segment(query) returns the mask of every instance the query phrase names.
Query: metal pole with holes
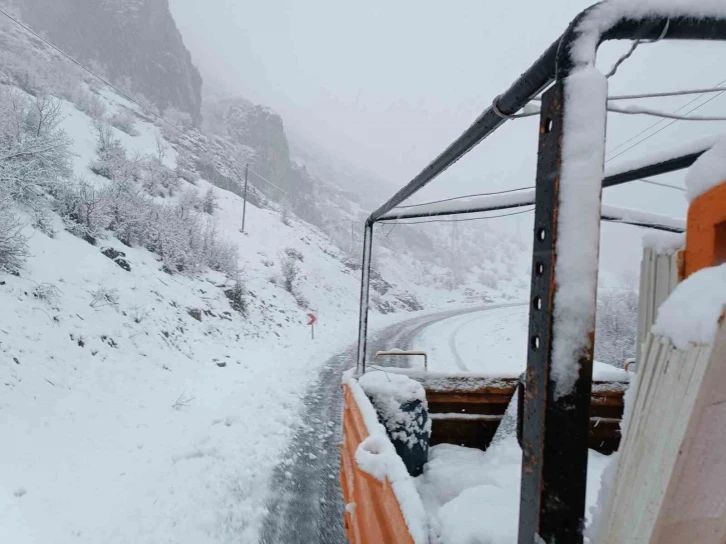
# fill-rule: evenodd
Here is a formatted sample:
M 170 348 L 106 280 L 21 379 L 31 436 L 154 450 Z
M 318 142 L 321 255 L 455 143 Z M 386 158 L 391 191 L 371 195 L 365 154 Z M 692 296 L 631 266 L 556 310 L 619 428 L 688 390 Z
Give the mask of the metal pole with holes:
M 558 226 L 562 158 L 563 124 L 566 107 L 563 81 L 559 81 L 544 94 L 540 121 L 537 171 L 528 355 L 523 407 L 523 455 L 520 505 L 519 544 L 531 544 L 536 534 L 546 543 L 581 544 L 584 525 L 588 451 L 589 416 L 592 374 L 592 332 L 587 347 L 578 359 L 580 368 L 578 377 L 570 393 L 558 396 L 552 376 L 554 332 L 558 314 L 555 310 L 557 283 L 555 275 L 557 256 Z M 597 227 L 600 217 L 593 217 L 593 222 Z
M 373 222 L 369 220 L 365 223 L 363 246 L 363 253 L 361 275 L 361 285 L 359 327 L 358 350 L 356 366 L 356 375 L 361 376 L 365 371 L 365 366 L 368 322 L 370 290 L 370 274 L 372 255 Z

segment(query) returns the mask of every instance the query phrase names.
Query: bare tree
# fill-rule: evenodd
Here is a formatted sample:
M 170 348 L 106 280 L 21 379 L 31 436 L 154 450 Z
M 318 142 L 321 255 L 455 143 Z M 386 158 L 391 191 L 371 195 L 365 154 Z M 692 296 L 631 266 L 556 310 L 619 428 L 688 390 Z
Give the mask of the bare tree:
M 601 362 L 623 367 L 626 359 L 635 356 L 638 312 L 638 293 L 634 288 L 624 288 L 601 290 L 598 295 L 595 354 L 595 358 Z
M 34 132 L 36 137 L 40 137 L 47 130 L 54 130 L 62 120 L 62 103 L 58 99 L 40 91 L 36 96 L 28 118 L 29 129 Z

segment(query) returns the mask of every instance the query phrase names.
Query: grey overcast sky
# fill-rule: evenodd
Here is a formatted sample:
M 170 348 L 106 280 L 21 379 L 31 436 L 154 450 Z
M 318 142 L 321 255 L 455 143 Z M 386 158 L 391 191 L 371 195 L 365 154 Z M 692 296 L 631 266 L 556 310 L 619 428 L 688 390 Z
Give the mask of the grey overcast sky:
M 591 3 L 586 0 L 523 0 L 493 1 L 369 0 L 362 2 L 335 0 L 268 0 L 248 3 L 230 0 L 171 0 L 171 8 L 185 41 L 204 76 L 206 94 L 241 95 L 281 112 L 287 128 L 329 150 L 340 160 L 363 166 L 396 186 L 402 185 L 448 144 L 558 36 L 577 13 Z M 424 191 L 420 198 L 532 185 L 535 174 L 536 120 L 512 121 Z M 627 91 L 648 91 L 713 86 L 726 77 L 722 59 L 726 45 L 664 43 L 641 46 L 610 81 L 611 95 Z M 642 185 L 608 191 L 605 199 L 613 203 L 682 215 L 686 206 L 679 192 Z M 678 122 L 612 161 L 614 162 L 675 145 L 681 140 L 724 129 L 723 124 Z M 607 130 L 610 150 L 658 120 L 647 117 L 611 116 Z M 605 70 L 629 45 L 620 43 L 602 47 L 599 62 Z M 690 100 L 690 96 L 647 102 L 651 106 L 672 111 Z M 698 113 L 726 113 L 726 95 L 699 109 Z M 666 181 L 681 182 L 682 174 Z

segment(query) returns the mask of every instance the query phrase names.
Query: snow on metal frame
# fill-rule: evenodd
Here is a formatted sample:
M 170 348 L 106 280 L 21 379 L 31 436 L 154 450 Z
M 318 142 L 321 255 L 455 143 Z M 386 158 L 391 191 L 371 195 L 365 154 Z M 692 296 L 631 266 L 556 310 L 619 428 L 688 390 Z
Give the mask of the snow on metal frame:
M 459 202 L 435 203 L 414 208 L 404 209 L 397 208 L 382 217 L 380 221 L 391 222 L 412 217 L 422 217 L 483 212 L 534 204 L 534 189 L 515 194 L 499 195 L 492 195 L 469 198 Z M 622 207 L 609 205 L 601 205 L 601 216 L 603 220 L 676 232 L 685 232 L 686 223 L 683 219 Z
M 719 137 L 712 136 L 688 142 L 680 143 L 680 144 L 661 151 L 647 153 L 630 160 L 620 162 L 615 165 L 605 169 L 605 175 L 604 186 L 610 186 L 609 180 L 630 173 L 644 170 L 650 167 L 672 161 L 703 154 L 714 146 Z M 687 164 L 682 167 L 689 166 Z
M 381 217 L 378 221 L 388 221 L 413 217 L 436 216 L 471 212 L 496 210 L 530 205 L 534 204 L 535 191 L 534 188 L 510 193 L 477 196 L 453 201 L 418 205 L 414 207 L 395 208 Z
M 564 102 L 563 135 L 559 189 L 559 199 L 555 270 L 556 285 L 554 304 L 551 378 L 555 385 L 555 398 L 568 394 L 576 383 L 579 373 L 579 360 L 586 352 L 590 343 L 590 331 L 594 331 L 600 230 L 601 188 L 604 170 L 607 80 L 594 66 L 588 65 L 573 71 L 564 81 Z M 546 231 L 545 236 L 553 235 Z
M 526 206 L 535 204 L 535 188 L 528 188 L 517 191 L 456 199 L 446 202 L 435 202 L 428 204 L 401 206 L 393 209 L 380 217 L 377 221 L 392 221 L 400 219 L 492 211 Z M 617 177 L 660 164 L 690 156 L 701 155 L 707 152 L 721 139 L 726 139 L 724 135 L 708 137 L 670 147 L 668 149 L 643 155 L 631 160 L 621 162 L 604 170 L 604 186 L 609 186 L 608 179 Z
M 610 0 L 598 4 L 588 11 L 585 16 L 578 21 L 575 31 L 579 34 L 573 44 L 568 53 L 575 67 L 593 66 L 595 62 L 597 47 L 606 33 L 625 19 L 638 20 L 681 17 L 697 19 L 712 18 L 726 18 L 726 3 L 721 0 L 640 0 L 636 2 L 629 0 Z M 668 38 L 667 31 L 664 38 Z
M 580 359 L 588 348 L 595 321 L 600 220 L 597 215 L 601 199 L 602 181 L 604 177 L 604 152 L 607 97 L 607 80 L 595 67 L 597 49 L 605 34 L 625 20 L 641 21 L 660 18 L 726 16 L 726 3 L 721 0 L 686 1 L 682 0 L 644 0 L 637 2 L 614 0 L 596 5 L 578 18 L 565 35 L 558 54 L 558 75 L 563 77 L 565 96 L 564 121 L 558 214 L 555 307 L 552 354 L 552 375 L 556 398 L 568 394 L 578 379 Z
M 710 149 L 699 157 L 689 170 L 686 177 L 686 197 L 690 203 L 706 192 L 722 183 L 726 180 L 726 137 L 721 136 Z
M 603 204 L 601 208 L 601 216 L 603 220 L 639 226 L 656 228 L 673 232 L 680 233 L 684 232 L 686 228 L 686 221 L 683 219 L 666 216 L 633 209 L 607 205 Z

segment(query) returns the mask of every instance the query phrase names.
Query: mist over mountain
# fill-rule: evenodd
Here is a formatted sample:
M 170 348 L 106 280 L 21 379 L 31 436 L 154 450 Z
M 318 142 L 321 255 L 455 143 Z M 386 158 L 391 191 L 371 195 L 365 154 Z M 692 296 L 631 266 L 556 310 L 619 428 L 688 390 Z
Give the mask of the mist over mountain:
M 142 95 L 162 111 L 172 107 L 188 113 L 196 123 L 201 120 L 201 97 L 202 79 L 187 50 L 169 9 L 168 0 L 16 0 L 15 4 L 25 22 L 37 32 L 48 37 L 51 41 L 83 62 L 97 67 L 115 83 L 129 90 L 136 96 Z

